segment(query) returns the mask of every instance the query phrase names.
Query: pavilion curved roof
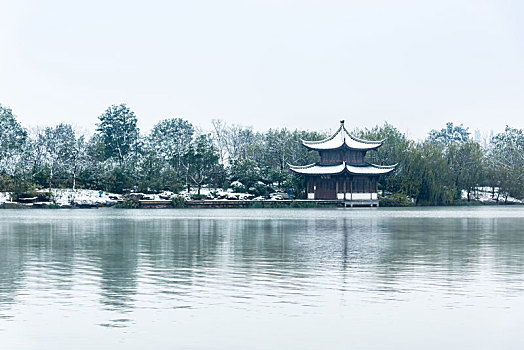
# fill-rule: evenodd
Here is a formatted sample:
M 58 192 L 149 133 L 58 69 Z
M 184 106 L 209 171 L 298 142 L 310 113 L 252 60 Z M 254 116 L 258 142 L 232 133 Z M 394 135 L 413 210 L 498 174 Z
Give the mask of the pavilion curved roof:
M 353 175 L 380 175 L 389 173 L 395 169 L 396 165 L 384 166 L 367 163 L 361 165 L 347 164 L 345 161 L 340 163 L 331 165 L 321 165 L 317 163 L 304 166 L 297 166 L 289 165 L 291 171 L 299 174 L 314 175 L 336 175 L 341 174 L 346 171 Z
M 381 146 L 384 140 L 376 141 L 364 140 L 351 135 L 345 127 L 343 119 L 338 129 L 333 135 L 323 140 L 317 141 L 311 141 L 301 140 L 303 145 L 308 148 L 314 150 L 321 150 L 338 149 L 344 147 L 357 150 L 370 150 L 375 149 Z

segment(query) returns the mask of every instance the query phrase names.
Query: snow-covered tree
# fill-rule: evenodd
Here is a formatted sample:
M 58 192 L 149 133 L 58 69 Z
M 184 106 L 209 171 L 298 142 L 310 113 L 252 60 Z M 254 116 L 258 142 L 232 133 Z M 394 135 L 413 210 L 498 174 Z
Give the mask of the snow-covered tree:
M 133 158 L 137 156 L 139 143 L 139 130 L 137 126 L 137 119 L 134 113 L 124 104 L 110 106 L 103 114 L 99 116 L 99 122 L 97 125 L 97 130 L 100 134 L 103 140 L 105 158 L 116 160 L 119 166 L 122 166 L 129 157 Z
M 211 176 L 219 165 L 218 161 L 219 157 L 218 153 L 214 146 L 210 135 L 206 135 L 205 134 L 197 137 L 191 144 L 184 158 L 184 162 L 188 176 L 191 181 L 198 189 L 198 194 L 200 194 L 200 190 L 203 184 L 212 180 Z
M 151 150 L 153 150 L 161 162 L 171 166 L 177 174 L 180 174 L 182 170 L 182 166 L 183 156 L 188 152 L 194 132 L 194 128 L 192 124 L 187 121 L 180 118 L 164 119 L 156 124 L 147 138 L 147 147 Z
M 484 171 L 483 153 L 479 143 L 473 141 L 469 141 L 458 145 L 451 145 L 448 151 L 448 162 L 454 174 L 458 190 L 465 190 L 467 193 L 467 200 L 470 201 L 472 192 L 481 185 Z
M 225 122 L 220 120 L 213 120 L 213 127 L 212 138 L 219 154 L 220 159 L 224 165 L 229 165 L 234 160 L 240 157 L 246 158 L 251 145 L 255 142 L 256 135 L 250 127 L 245 127 L 238 125 L 229 125 Z
M 0 104 L 0 174 L 6 174 L 11 175 L 15 172 L 15 167 L 21 156 L 24 145 L 27 139 L 27 132 L 18 122 L 13 114 L 11 109 Z
M 448 122 L 445 128 L 441 129 L 440 131 L 436 130 L 431 130 L 427 140 L 432 143 L 434 143 L 443 146 L 444 148 L 452 144 L 456 144 L 463 143 L 468 141 L 471 133 L 469 132 L 467 127 L 465 127 L 461 124 L 455 126 L 452 122 Z
M 231 180 L 239 181 L 247 188 L 251 187 L 254 183 L 262 178 L 261 170 L 257 162 L 251 159 L 239 158 L 234 160 L 231 166 Z
M 489 161 L 489 172 L 490 176 L 495 178 L 495 181 L 500 187 L 499 193 L 502 193 L 505 197 L 512 196 L 518 198 L 524 197 L 524 131 L 520 129 L 516 129 L 506 126 L 505 131 L 498 134 L 493 138 L 488 157 Z

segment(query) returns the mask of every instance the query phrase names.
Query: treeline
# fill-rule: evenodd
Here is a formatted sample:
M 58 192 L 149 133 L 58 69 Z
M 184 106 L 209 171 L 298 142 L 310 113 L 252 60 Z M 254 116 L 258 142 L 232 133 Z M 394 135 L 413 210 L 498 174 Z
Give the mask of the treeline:
M 125 104 L 111 106 L 99 116 L 95 134 L 89 137 L 81 134 L 69 124 L 60 124 L 56 126 L 29 130 L 20 125 L 11 109 L 0 106 L 0 191 L 13 192 L 26 192 L 36 187 L 101 189 L 110 192 L 158 192 L 166 190 L 177 192 L 191 187 L 200 191 L 201 187 L 227 188 L 232 181 L 240 181 L 246 190 L 258 195 L 265 195 L 279 188 L 300 188 L 299 179 L 290 176 L 286 163 L 302 164 L 317 161 L 316 154 L 307 152 L 301 145 L 300 139 L 320 139 L 326 135 L 317 132 L 280 130 L 269 130 L 264 133 L 254 132 L 251 128 L 229 125 L 222 121 L 214 121 L 212 133 L 204 133 L 188 121 L 178 118 L 165 119 L 156 124 L 148 134 L 142 134 L 137 126 L 137 117 Z
M 317 152 L 309 152 L 301 144 L 300 139 L 319 140 L 329 135 L 324 132 L 280 129 L 271 129 L 263 133 L 215 119 L 211 133 L 204 133 L 188 121 L 178 118 L 165 119 L 156 124 L 148 134 L 141 133 L 137 125 L 137 116 L 125 105 L 111 105 L 99 118 L 95 133 L 89 137 L 80 133 L 68 124 L 29 130 L 20 125 L 11 109 L 0 105 L 0 191 L 20 193 L 27 192 L 39 187 L 100 189 L 111 192 L 158 192 L 166 190 L 177 192 L 191 188 L 199 190 L 204 186 L 215 188 L 226 188 L 236 180 L 244 186 L 236 186 L 236 190 L 244 190 L 258 196 L 267 196 L 271 191 L 291 189 L 298 198 L 305 197 L 304 178 L 288 171 L 288 163 L 303 165 L 318 161 Z M 460 199 L 462 190 L 466 190 L 470 199 L 478 187 L 498 188 L 496 195 L 504 200 L 509 196 L 520 198 L 524 196 L 524 135 L 522 130 L 507 127 L 504 132 L 494 136 L 484 146 L 472 141 L 467 128 L 449 123 L 441 130 L 433 130 L 423 142 L 415 142 L 388 123 L 371 129 L 353 130 L 356 136 L 369 139 L 386 139 L 384 145 L 376 152 L 368 152 L 367 160 L 380 164 L 398 164 L 396 172 L 380 179 L 380 189 L 383 193 L 412 198 L 420 205 L 438 205 L 453 204 Z

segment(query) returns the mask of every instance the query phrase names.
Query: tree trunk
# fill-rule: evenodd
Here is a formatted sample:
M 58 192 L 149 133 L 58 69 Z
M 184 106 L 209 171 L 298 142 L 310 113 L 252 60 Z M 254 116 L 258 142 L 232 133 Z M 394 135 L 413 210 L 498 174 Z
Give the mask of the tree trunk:
M 53 166 L 51 166 L 50 173 L 49 182 L 49 186 L 50 190 L 52 190 L 53 174 Z

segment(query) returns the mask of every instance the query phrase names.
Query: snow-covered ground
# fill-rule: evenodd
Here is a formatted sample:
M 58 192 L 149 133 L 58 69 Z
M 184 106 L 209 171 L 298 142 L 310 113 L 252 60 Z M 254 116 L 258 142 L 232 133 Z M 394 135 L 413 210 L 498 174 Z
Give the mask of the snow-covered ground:
M 123 199 L 122 195 L 94 190 L 79 189 L 75 190 L 69 189 L 41 189 L 36 192 L 52 192 L 52 201 L 58 205 L 62 206 L 73 205 L 111 205 L 116 204 L 116 201 Z M 200 194 L 207 197 L 206 199 L 251 199 L 255 196 L 245 193 L 235 193 L 230 189 L 226 191 L 218 189 L 201 188 Z M 156 194 L 137 194 L 141 199 L 148 200 L 169 200 L 176 196 L 183 196 L 186 200 L 190 200 L 192 196 L 197 195 L 197 189 L 193 188 L 189 192 L 185 191 L 178 195 L 170 191 L 166 191 Z M 6 192 L 0 192 L 0 203 L 10 202 L 10 193 Z
M 230 188 L 225 191 L 220 188 L 215 189 L 205 188 L 201 188 L 200 193 L 201 196 L 206 196 L 206 199 L 238 199 L 242 200 L 251 199 L 255 196 L 248 193 L 243 193 L 235 192 Z M 188 199 L 189 199 L 193 196 L 198 194 L 198 190 L 196 188 L 192 188 L 188 194 L 187 190 L 182 192 L 181 195 Z
M 59 205 L 72 205 L 70 204 L 85 205 L 110 204 L 115 204 L 117 199 L 122 197 L 119 195 L 103 192 L 102 194 L 95 190 L 86 190 L 58 189 L 51 189 L 52 197 L 52 201 Z M 9 192 L 0 192 L 0 203 L 9 202 L 11 197 Z M 49 192 L 49 189 L 43 189 L 36 192 Z
M 117 194 L 102 192 L 96 190 L 76 189 L 78 190 L 66 189 L 51 189 L 52 197 L 52 201 L 60 206 L 76 204 L 77 205 L 94 205 L 103 204 L 110 205 L 115 204 L 117 200 L 122 198 L 122 196 Z M 37 192 L 49 192 L 49 189 L 42 189 Z
M 66 189 L 52 189 L 52 201 L 61 206 L 74 204 L 79 205 L 111 205 L 116 204 L 116 201 L 122 199 L 122 195 L 94 190 L 76 189 L 78 190 Z M 206 196 L 207 199 L 241 199 L 239 200 L 254 199 L 253 195 L 245 193 L 236 193 L 231 189 L 226 190 L 218 189 L 201 188 L 200 194 Z M 491 187 L 482 187 L 471 193 L 471 200 L 486 203 L 496 203 L 498 188 L 495 188 L 494 196 Z M 143 199 L 150 200 L 168 200 L 178 195 L 169 191 L 165 191 L 157 194 L 143 194 Z M 189 192 L 185 191 L 180 194 L 188 201 L 192 196 L 197 194 L 197 189 L 193 188 Z M 10 202 L 10 193 L 6 192 L 0 192 L 0 203 Z M 524 203 L 524 201 L 508 196 L 507 203 Z M 467 201 L 467 192 L 462 190 L 462 199 Z M 505 202 L 505 198 L 501 195 L 498 202 Z M 49 192 L 49 189 L 42 189 L 37 192 Z M 263 199 L 259 197 L 255 199 Z
M 495 191 L 490 187 L 481 187 L 476 190 L 470 193 L 470 200 L 477 201 L 484 203 L 495 203 L 497 199 L 498 192 L 499 188 L 495 187 Z M 508 203 L 523 203 L 523 201 L 512 197 L 508 197 L 507 200 Z M 463 200 L 467 200 L 467 191 L 463 190 L 461 194 Z M 499 202 L 504 202 L 506 201 L 505 197 L 501 194 L 499 198 L 498 197 Z
M 9 202 L 10 200 L 10 193 L 6 192 L 0 192 L 0 204 L 2 203 Z

